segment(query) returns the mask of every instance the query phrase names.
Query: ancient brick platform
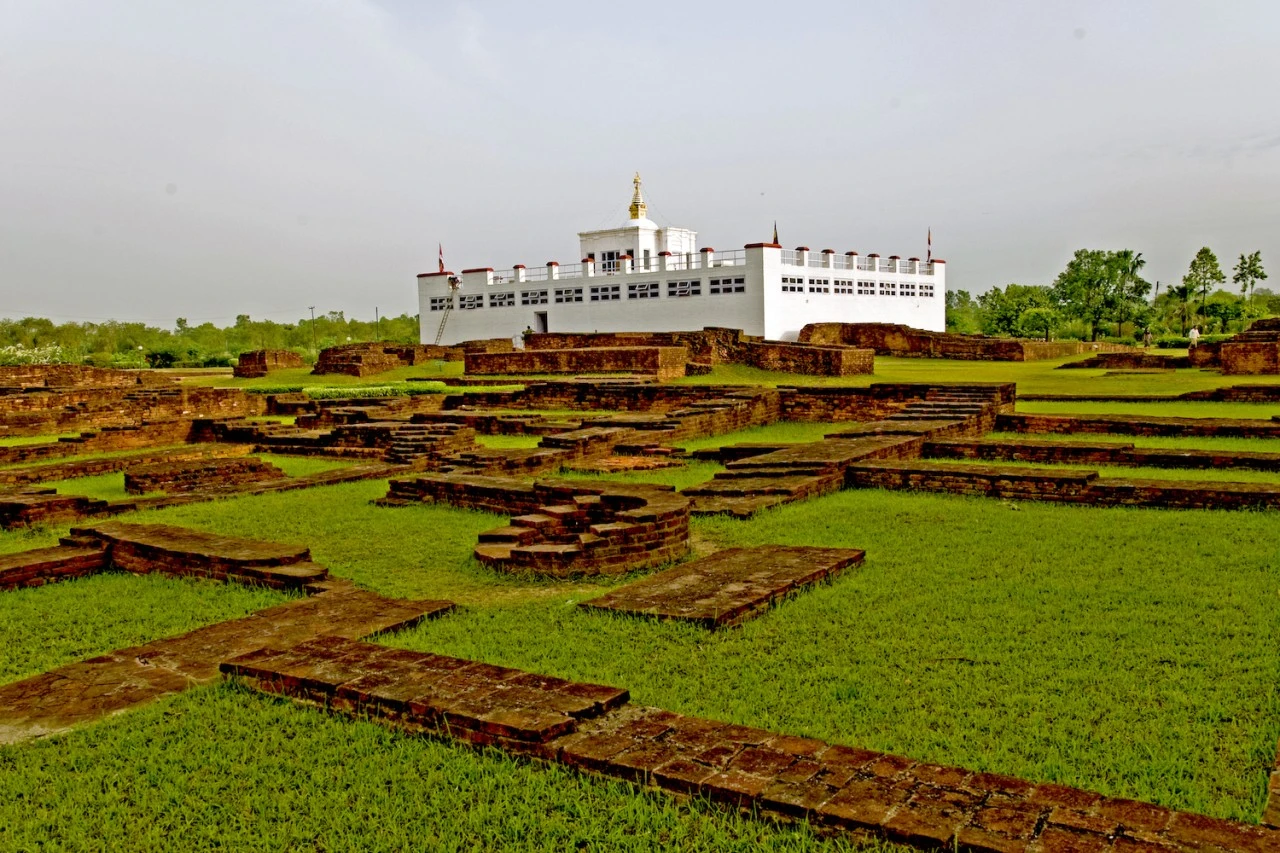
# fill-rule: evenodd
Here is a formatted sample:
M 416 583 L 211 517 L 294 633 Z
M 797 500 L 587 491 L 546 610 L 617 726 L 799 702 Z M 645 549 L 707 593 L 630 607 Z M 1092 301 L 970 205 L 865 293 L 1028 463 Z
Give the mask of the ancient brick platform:
M 878 488 L 894 490 L 926 491 L 993 498 L 1073 503 L 1097 506 L 1128 506 L 1167 509 L 1280 509 L 1280 484 L 1178 481 L 1120 478 L 1100 478 L 1096 472 L 1085 470 L 932 462 L 926 460 L 908 461 L 887 461 L 853 464 L 847 469 L 846 486 L 850 488 Z
M 629 704 L 627 691 L 435 655 L 323 638 L 292 648 L 268 647 L 225 662 L 222 670 L 268 692 L 357 717 L 372 717 L 412 732 L 486 746 L 678 794 L 701 796 L 721 806 L 788 821 L 804 821 L 824 832 L 860 839 L 875 837 L 920 848 L 1015 853 L 1222 851 L 1273 851 L 1280 848 L 1280 831 L 1187 813 L 1065 786 L 921 762 L 905 757 Z
M 105 548 L 92 546 L 75 547 L 67 546 L 55 546 L 0 556 L 0 591 L 39 586 L 51 582 L 90 575 L 105 569 L 107 562 Z
M 271 370 L 288 369 L 301 369 L 306 365 L 298 354 L 290 350 L 257 350 L 241 353 L 233 372 L 234 376 L 244 378 L 258 378 L 267 376 Z
M 1280 422 L 1256 419 L 1160 417 L 1125 415 L 1093 415 L 1089 416 L 1003 413 L 997 417 L 994 427 L 997 431 L 1028 433 L 1138 435 L 1143 436 L 1280 438 Z
M 223 662 L 222 672 L 245 679 L 264 692 L 288 696 L 324 706 L 394 721 L 416 730 L 447 730 L 453 738 L 479 745 L 496 745 L 523 751 L 575 731 L 579 721 L 596 717 L 628 702 L 628 691 L 600 685 L 583 684 L 457 658 L 399 650 L 327 636 L 281 651 L 265 648 Z
M 924 458 L 974 459 L 1031 462 L 1045 464 L 1089 464 L 1180 469 L 1233 469 L 1280 471 L 1280 453 L 1178 449 L 1135 448 L 1132 444 L 1110 442 L 1089 444 L 1078 442 L 993 439 L 951 441 L 927 441 L 924 446 Z
M 863 436 L 852 438 L 837 436 L 818 442 L 789 445 L 766 453 L 750 454 L 726 462 L 726 471 L 717 473 L 711 481 L 684 489 L 681 493 L 692 500 L 693 515 L 725 514 L 747 519 L 763 509 L 836 491 L 845 485 L 845 470 L 855 462 L 884 458 L 912 458 L 919 455 L 922 439 L 915 435 L 905 436 Z
M 246 454 L 250 448 L 241 446 L 200 444 L 169 450 L 141 451 L 118 456 L 46 463 L 0 470 L 0 485 L 18 486 L 111 473 L 146 464 L 235 457 Z
M 253 483 L 284 479 L 286 475 L 280 468 L 256 457 L 244 457 L 203 459 L 156 463 L 132 467 L 124 473 L 124 489 L 129 494 L 144 494 L 152 492 L 182 493 L 235 487 Z
M 1061 365 L 1057 369 L 1153 370 L 1169 370 L 1192 367 L 1188 357 L 1179 357 L 1136 351 L 1130 352 L 1104 353 L 1082 360 Z
M 515 478 L 451 474 L 437 474 L 391 481 L 387 497 L 378 502 L 389 506 L 438 501 L 466 508 L 513 515 L 509 525 L 482 533 L 474 555 L 481 562 L 500 571 L 535 574 L 559 578 L 616 574 L 657 566 L 686 555 L 689 547 L 689 500 L 668 487 L 565 480 L 526 481 Z
M 465 370 L 468 375 L 570 374 L 595 373 L 613 373 L 640 374 L 666 380 L 684 376 L 688 352 L 684 348 L 647 346 L 589 349 L 562 349 L 522 350 L 506 353 L 467 353 L 465 357 Z
M 106 522 L 92 527 L 72 528 L 66 544 L 96 546 L 106 550 L 108 565 L 121 570 L 142 574 L 154 572 L 238 582 L 284 589 L 300 589 L 324 580 L 328 570 L 311 562 L 308 548 L 221 536 L 169 525 Z
M 13 743 L 66 731 L 74 727 L 217 679 L 219 662 L 265 646 L 293 646 L 321 635 L 357 638 L 412 626 L 426 618 L 452 611 L 452 602 L 392 600 L 343 582 L 330 582 L 319 594 L 170 638 L 119 650 L 0 687 L 0 744 Z
M 54 488 L 29 487 L 20 490 L 0 493 L 0 527 L 11 529 L 42 523 L 52 523 L 72 521 L 87 517 L 103 515 L 111 511 L 107 501 L 83 496 L 58 494 Z
M 877 355 L 991 361 L 1026 361 L 1052 359 L 1087 353 L 1124 352 L 1132 348 L 1122 345 L 1098 342 L 1060 341 L 1050 342 L 926 331 L 899 324 L 869 323 L 818 323 L 805 325 L 799 334 L 799 341 L 816 344 L 839 344 L 873 349 Z
M 775 545 L 750 548 L 733 548 L 668 569 L 578 605 L 587 609 L 619 612 L 665 620 L 689 621 L 707 628 L 734 626 L 760 615 L 774 604 L 812 585 L 835 576 L 848 567 L 860 565 L 865 555 L 861 550 L 781 546 Z

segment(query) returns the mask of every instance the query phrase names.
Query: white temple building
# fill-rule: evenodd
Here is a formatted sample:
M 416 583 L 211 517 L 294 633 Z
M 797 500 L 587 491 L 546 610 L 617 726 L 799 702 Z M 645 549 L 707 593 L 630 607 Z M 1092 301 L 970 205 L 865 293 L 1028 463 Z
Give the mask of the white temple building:
M 795 340 L 804 324 L 819 322 L 865 322 L 898 323 L 933 331 L 945 331 L 945 261 L 826 250 L 815 252 L 806 247 L 786 250 L 776 243 L 751 243 L 738 250 L 723 252 L 707 247 L 696 249 L 696 232 L 685 228 L 663 227 L 649 219 L 637 173 L 627 221 L 618 228 L 580 232 L 581 263 L 561 265 L 554 261 L 530 270 L 523 263 L 499 272 L 491 267 L 423 273 L 418 276 L 421 342 L 448 344 L 477 339 L 519 336 L 525 330 L 560 332 L 679 331 L 712 326 L 734 328 L 773 340 Z

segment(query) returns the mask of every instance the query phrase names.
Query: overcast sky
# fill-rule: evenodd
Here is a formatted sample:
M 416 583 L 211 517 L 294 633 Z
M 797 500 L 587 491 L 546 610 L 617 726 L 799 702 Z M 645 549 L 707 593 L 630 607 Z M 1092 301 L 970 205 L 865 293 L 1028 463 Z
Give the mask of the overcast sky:
M 768 238 L 776 218 L 783 245 L 923 256 L 930 226 L 952 290 L 1050 282 L 1076 248 L 1134 248 L 1147 256 L 1150 279 L 1179 279 L 1198 246 L 1210 245 L 1228 273 L 1237 254 L 1258 249 L 1280 288 L 1280 50 L 1280 5 L 1273 2 L 788 2 L 652 3 L 348 0 L 0 0 L 0 316 L 230 322 L 238 312 L 285 321 L 333 309 L 362 317 L 416 312 L 415 273 L 435 268 L 438 243 L 451 269 L 578 260 L 577 232 L 624 221 L 633 171 L 643 173 L 651 219 L 699 230 L 698 244 L 727 249 Z

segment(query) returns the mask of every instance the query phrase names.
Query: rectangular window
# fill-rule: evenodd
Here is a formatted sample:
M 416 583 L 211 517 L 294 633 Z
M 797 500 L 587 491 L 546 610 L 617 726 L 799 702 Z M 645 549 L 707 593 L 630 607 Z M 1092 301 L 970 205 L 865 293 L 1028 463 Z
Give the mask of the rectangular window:
M 697 296 L 701 296 L 701 279 L 696 280 L 672 281 L 667 282 L 667 296 L 673 298 Z
M 446 296 L 447 297 L 430 297 L 429 310 L 433 312 L 445 310 L 449 305 L 451 298 Z
M 521 292 L 521 305 L 532 305 L 547 304 L 548 300 L 548 290 L 535 290 L 533 291 L 525 291 Z
M 506 293 L 491 293 L 489 296 L 489 307 L 493 308 L 504 307 L 515 307 L 515 292 L 508 292 Z
M 621 298 L 619 285 L 598 285 L 590 287 L 590 301 L 594 302 L 603 301 L 613 301 Z
M 477 294 L 475 295 L 465 295 L 460 297 L 459 308 L 462 310 L 471 310 L 483 308 L 483 294 Z
M 619 259 L 620 253 L 617 251 L 605 251 L 601 253 L 600 271 L 604 273 L 613 273 L 618 271 L 619 267 Z
M 655 282 L 648 282 L 632 283 L 628 284 L 628 299 L 640 299 L 659 298 L 660 294 L 659 283 Z
M 732 278 L 709 279 L 709 293 L 713 295 L 718 295 L 734 293 L 741 293 L 745 292 L 745 277 Z
M 809 286 L 808 291 L 811 293 L 830 293 L 830 279 L 809 278 L 808 282 Z
M 934 286 L 931 284 L 921 284 L 919 287 L 919 295 L 922 297 L 934 297 Z
M 914 297 L 916 294 L 916 284 L 909 282 L 904 282 L 899 285 L 899 295 L 902 296 Z
M 784 277 L 782 279 L 782 290 L 785 292 L 804 292 L 804 278 L 800 277 Z
M 886 295 L 891 296 L 895 295 L 895 282 L 881 281 L 879 284 L 879 295 L 884 296 Z
M 647 271 L 651 269 L 651 250 L 646 248 L 643 252 L 643 269 Z
M 834 282 L 834 292 L 838 294 L 854 294 L 854 282 L 850 280 L 835 279 Z
M 578 288 L 558 289 L 554 291 L 554 300 L 556 304 L 582 302 L 583 300 L 583 288 Z
M 857 280 L 857 295 L 875 295 L 876 293 L 875 281 L 861 280 Z

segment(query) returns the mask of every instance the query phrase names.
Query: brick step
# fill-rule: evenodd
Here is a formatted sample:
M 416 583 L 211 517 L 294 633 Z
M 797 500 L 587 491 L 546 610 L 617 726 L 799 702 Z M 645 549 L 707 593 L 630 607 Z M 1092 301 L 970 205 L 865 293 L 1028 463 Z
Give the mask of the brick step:
M 457 658 L 407 651 L 332 637 L 321 637 L 282 651 L 263 649 L 223 662 L 221 672 L 248 680 L 258 689 L 379 718 L 392 719 L 416 729 L 439 730 L 461 740 L 478 744 L 508 746 L 542 744 L 576 731 L 579 722 L 596 718 L 627 703 L 627 690 L 565 680 Z

